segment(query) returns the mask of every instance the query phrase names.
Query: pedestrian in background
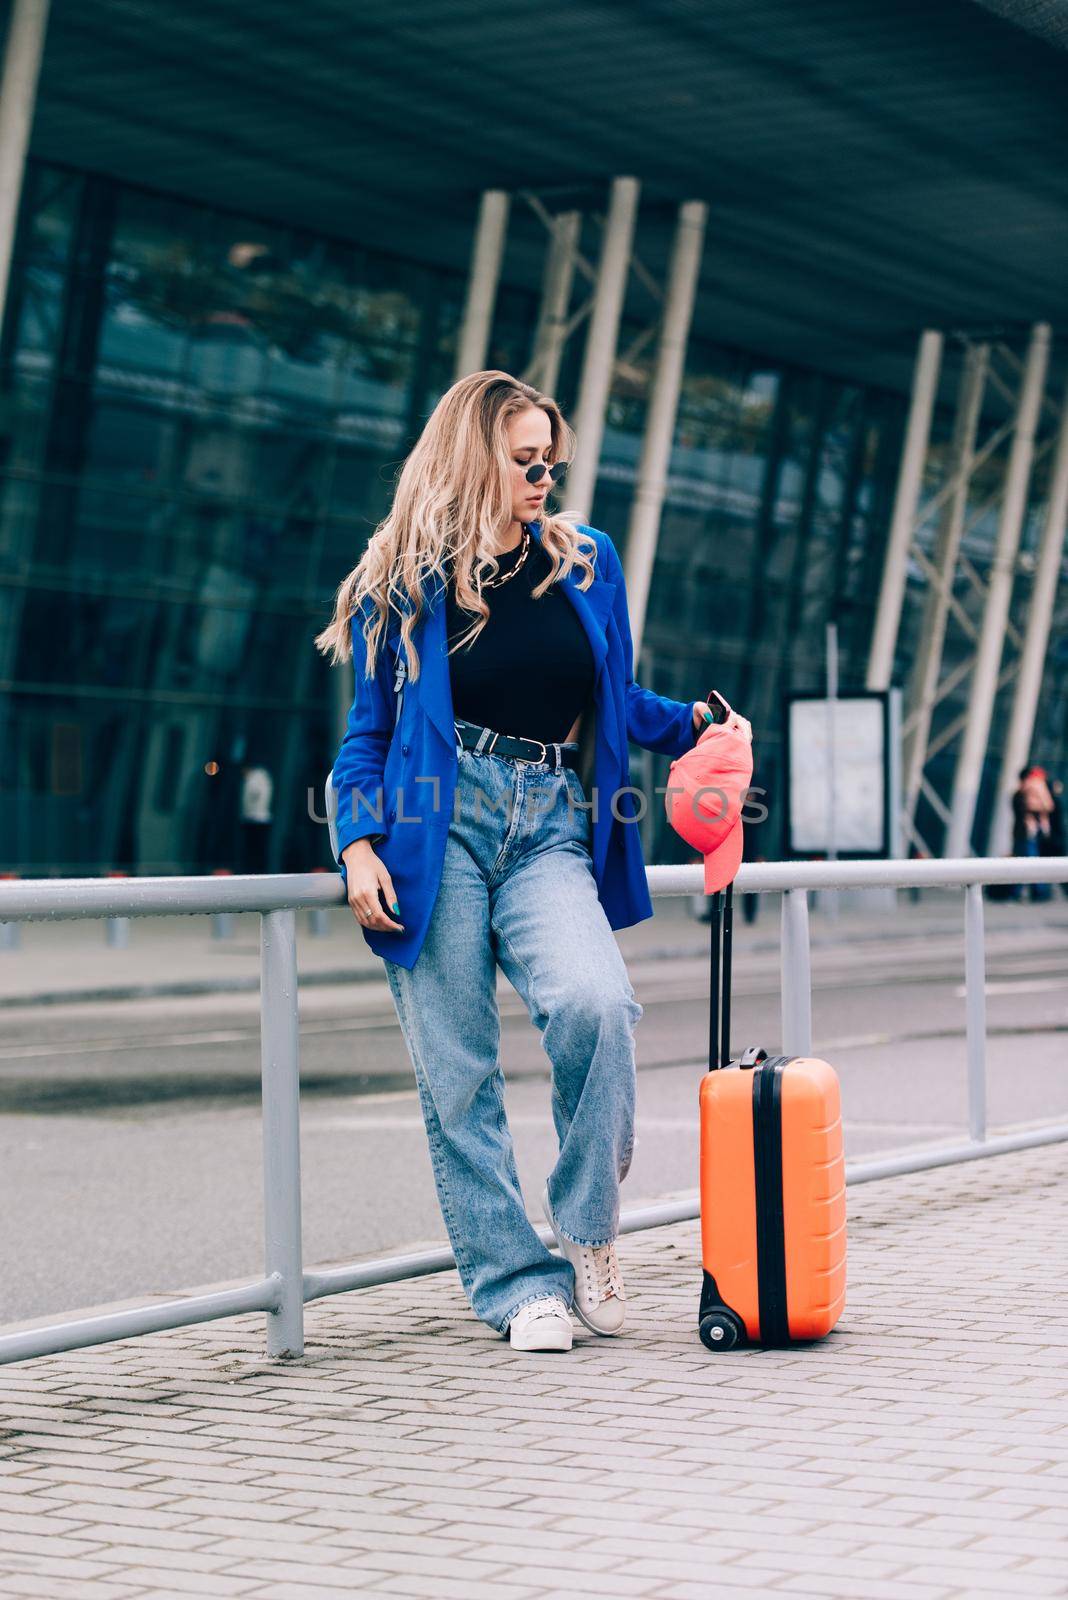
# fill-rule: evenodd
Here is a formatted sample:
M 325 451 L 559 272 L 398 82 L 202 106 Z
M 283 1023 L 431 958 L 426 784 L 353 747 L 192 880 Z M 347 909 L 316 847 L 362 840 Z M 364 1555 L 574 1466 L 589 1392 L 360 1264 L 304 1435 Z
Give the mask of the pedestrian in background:
M 1052 853 L 1048 848 L 1054 804 L 1047 781 L 1046 770 L 1035 764 L 1020 769 L 1018 785 L 1012 796 L 1013 816 L 1013 851 L 1015 855 L 1030 858 Z M 1029 886 L 1031 903 L 1047 902 L 1053 896 L 1050 884 L 1033 883 Z M 1016 885 L 1013 898 L 1019 900 L 1022 885 Z
M 1064 856 L 1066 852 L 1065 823 L 1063 801 L 1064 784 L 1060 778 L 1049 779 L 1049 787 L 1053 808 L 1050 814 L 1050 824 L 1049 831 L 1040 842 L 1043 854 L 1060 857 Z M 1068 899 L 1068 881 L 1061 881 L 1060 886 L 1062 894 Z
M 267 767 L 247 762 L 241 768 L 242 783 L 240 809 L 241 855 L 241 872 L 245 874 L 263 874 L 268 870 L 268 847 L 272 813 L 273 781 Z

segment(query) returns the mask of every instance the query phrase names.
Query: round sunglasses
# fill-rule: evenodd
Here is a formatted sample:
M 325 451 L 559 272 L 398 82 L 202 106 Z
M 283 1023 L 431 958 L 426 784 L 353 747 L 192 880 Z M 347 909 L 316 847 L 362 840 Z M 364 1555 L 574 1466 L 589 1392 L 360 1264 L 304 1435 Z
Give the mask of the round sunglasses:
M 568 468 L 569 462 L 558 462 L 550 467 L 543 463 L 535 463 L 525 469 L 524 474 L 525 480 L 534 485 L 540 482 L 543 472 L 548 471 L 550 478 L 554 484 L 558 484 L 562 479 Z

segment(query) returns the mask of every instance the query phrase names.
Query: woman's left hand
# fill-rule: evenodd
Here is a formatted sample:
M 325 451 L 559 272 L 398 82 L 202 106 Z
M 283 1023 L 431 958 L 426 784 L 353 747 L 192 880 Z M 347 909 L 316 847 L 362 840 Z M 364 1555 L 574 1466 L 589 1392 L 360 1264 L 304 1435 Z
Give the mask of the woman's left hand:
M 693 719 L 695 732 L 700 733 L 712 724 L 711 719 L 711 708 L 707 702 L 703 701 L 694 702 Z M 738 728 L 752 745 L 752 727 L 749 721 L 736 712 L 731 710 L 722 726 Z

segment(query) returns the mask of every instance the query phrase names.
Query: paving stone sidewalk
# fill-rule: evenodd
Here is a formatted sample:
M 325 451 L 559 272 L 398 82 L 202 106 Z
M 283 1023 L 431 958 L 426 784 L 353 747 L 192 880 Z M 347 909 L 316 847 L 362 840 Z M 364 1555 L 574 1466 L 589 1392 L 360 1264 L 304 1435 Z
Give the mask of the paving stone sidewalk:
M 249 1316 L 0 1368 L 0 1595 L 91 1600 L 202 1596 L 314 1600 L 358 1594 L 508 1599 L 584 1595 L 680 1600 L 764 1593 L 828 1597 L 1060 1596 L 1068 1593 L 1068 1335 L 1065 1330 L 1068 1149 L 1059 1146 L 850 1190 L 850 1297 L 838 1332 L 811 1349 L 710 1356 L 697 1339 L 698 1234 L 695 1222 L 625 1237 L 620 1246 L 632 1315 L 625 1339 L 578 1338 L 570 1355 L 519 1355 L 469 1314 L 454 1273 L 334 1298 L 308 1306 L 306 1358 L 276 1365 L 263 1357 L 263 1317 Z

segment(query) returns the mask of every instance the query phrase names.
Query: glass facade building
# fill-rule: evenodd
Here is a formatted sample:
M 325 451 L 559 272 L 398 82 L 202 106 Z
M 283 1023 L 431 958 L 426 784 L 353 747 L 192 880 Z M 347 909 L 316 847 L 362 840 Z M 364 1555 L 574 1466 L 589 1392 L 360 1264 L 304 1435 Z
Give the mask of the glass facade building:
M 334 242 L 117 185 L 110 180 L 32 163 L 25 189 L 0 362 L 3 456 L 0 466 L 0 746 L 3 758 L 0 827 L 9 868 L 27 874 L 202 871 L 236 865 L 241 761 L 265 764 L 275 780 L 270 870 L 330 864 L 325 829 L 308 818 L 307 788 L 321 785 L 336 745 L 336 677 L 311 642 L 329 615 L 333 591 L 388 503 L 392 472 L 449 375 L 461 286 Z
M 264 764 L 275 782 L 268 871 L 332 865 L 321 809 L 323 779 L 336 750 L 349 679 L 325 662 L 311 641 L 329 618 L 335 590 L 388 506 L 397 470 L 451 376 L 465 280 L 327 238 L 125 186 L 106 178 L 32 161 L 27 174 L 0 357 L 0 828 L 4 868 L 26 875 L 199 872 L 238 867 L 240 764 Z M 767 790 L 771 815 L 753 854 L 779 855 L 782 694 L 823 687 L 825 623 L 838 623 L 843 689 L 863 682 L 905 417 L 905 398 L 690 340 L 638 677 L 660 693 L 693 700 L 715 685 L 752 721 L 759 737 L 754 782 Z M 650 373 L 624 366 L 613 386 L 592 519 L 624 551 Z M 505 286 L 499 294 L 488 364 L 521 373 L 528 361 L 538 309 L 535 295 Z M 654 796 L 645 839 L 650 860 L 688 859 Z M 581 350 L 571 341 L 557 391 L 566 412 L 573 407 Z M 901 645 L 906 654 L 918 604 L 911 590 Z M 657 758 L 642 777 L 662 784 L 667 768 Z

